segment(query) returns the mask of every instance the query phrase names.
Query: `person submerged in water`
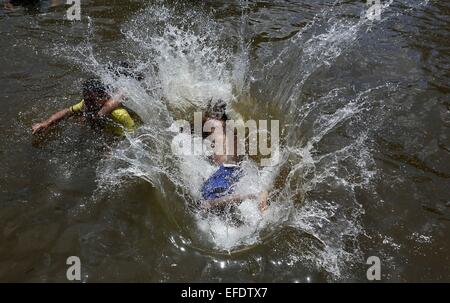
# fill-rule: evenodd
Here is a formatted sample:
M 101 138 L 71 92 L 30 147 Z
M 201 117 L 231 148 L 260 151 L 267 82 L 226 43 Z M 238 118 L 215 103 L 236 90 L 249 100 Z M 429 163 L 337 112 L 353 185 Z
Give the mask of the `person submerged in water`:
M 97 125 L 106 124 L 107 128 L 117 135 L 122 135 L 124 130 L 131 132 L 135 130 L 136 126 L 135 122 L 126 109 L 122 107 L 120 100 L 123 94 L 119 93 L 112 98 L 107 91 L 107 87 L 98 78 L 93 78 L 86 80 L 83 84 L 83 99 L 78 103 L 73 105 L 68 108 L 58 111 L 45 120 L 32 126 L 32 134 L 35 134 L 46 129 L 50 126 L 66 118 L 76 114 L 84 116 L 93 125 Z
M 213 105 L 210 101 L 206 113 L 206 118 L 203 124 L 208 123 L 208 128 L 214 129 L 209 137 L 214 145 L 212 157 L 212 162 L 220 167 L 202 184 L 201 193 L 202 197 L 201 206 L 203 209 L 221 211 L 228 205 L 238 204 L 248 199 L 254 200 L 259 199 L 259 207 L 261 211 L 265 211 L 268 206 L 267 202 L 268 196 L 268 192 L 264 191 L 258 194 L 240 195 L 234 193 L 236 184 L 244 174 L 241 167 L 237 161 L 236 140 L 234 140 L 235 148 L 233 154 L 227 154 L 222 151 L 226 151 L 227 139 L 225 128 L 228 119 L 225 112 L 226 104 L 220 100 Z M 215 131 L 216 129 L 222 131 Z

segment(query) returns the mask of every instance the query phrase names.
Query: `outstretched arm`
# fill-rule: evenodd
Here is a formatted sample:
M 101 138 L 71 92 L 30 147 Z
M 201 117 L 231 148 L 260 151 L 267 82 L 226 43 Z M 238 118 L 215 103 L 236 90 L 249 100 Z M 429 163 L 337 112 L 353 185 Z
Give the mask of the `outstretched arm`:
M 122 97 L 123 97 L 123 93 L 122 90 L 119 90 L 118 93 L 105 103 L 102 107 L 98 113 L 99 116 L 105 116 L 109 114 L 114 110 L 120 106 Z
M 206 201 L 206 202 L 203 207 L 206 209 L 215 209 L 227 204 L 238 204 L 242 202 L 247 199 L 259 199 L 259 207 L 261 211 L 265 211 L 266 210 L 268 206 L 267 202 L 268 196 L 268 191 L 264 191 L 259 194 L 259 196 L 255 194 L 243 195 L 231 195 L 216 199 Z
M 47 119 L 39 123 L 34 124 L 32 127 L 32 134 L 34 134 L 42 130 L 46 129 L 51 125 L 67 117 L 72 115 L 72 112 L 68 109 L 64 109 L 55 113 Z

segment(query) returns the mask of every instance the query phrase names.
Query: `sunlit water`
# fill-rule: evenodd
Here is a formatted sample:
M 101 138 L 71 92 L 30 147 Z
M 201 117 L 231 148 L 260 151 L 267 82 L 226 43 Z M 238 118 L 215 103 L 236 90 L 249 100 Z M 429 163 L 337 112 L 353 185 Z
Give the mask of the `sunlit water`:
M 88 3 L 81 22 L 63 21 L 64 7 L 38 8 L 31 12 L 20 7 L 15 11 L 2 11 L 0 25 L 7 34 L 1 38 L 2 49 L 14 58 L 2 67 L 3 112 L 0 129 L 6 134 L 1 188 L 4 199 L 0 213 L 3 227 L 0 270 L 1 280 L 64 281 L 66 256 L 77 255 L 83 260 L 83 281 L 365 281 L 367 257 L 374 255 L 382 258 L 384 279 L 396 281 L 448 281 L 450 272 L 446 236 L 449 225 L 449 167 L 448 40 L 449 6 L 435 1 L 403 1 L 383 5 L 381 20 L 367 20 L 365 2 L 318 1 L 258 3 L 251 1 L 216 1 L 193 5 L 174 1 L 145 4 L 135 1 L 110 6 L 97 0 Z M 259 167 L 255 159 L 246 159 L 243 164 L 245 175 L 237 185 L 237 194 L 271 190 L 269 210 L 262 214 L 254 201 L 245 201 L 230 216 L 201 216 L 194 206 L 202 183 L 216 169 L 201 156 L 180 157 L 171 152 L 172 124 L 177 119 L 191 120 L 194 111 L 204 107 L 210 98 L 226 100 L 231 118 L 279 120 L 281 128 L 280 163 L 271 167 Z M 29 135 L 30 124 L 49 115 L 52 111 L 76 102 L 83 78 L 95 73 L 114 88 L 124 90 L 125 104 L 142 118 L 143 126 L 120 141 L 106 135 L 98 136 L 80 121 L 69 121 L 34 139 Z M 109 66 L 125 60 L 146 77 L 142 81 L 115 75 Z

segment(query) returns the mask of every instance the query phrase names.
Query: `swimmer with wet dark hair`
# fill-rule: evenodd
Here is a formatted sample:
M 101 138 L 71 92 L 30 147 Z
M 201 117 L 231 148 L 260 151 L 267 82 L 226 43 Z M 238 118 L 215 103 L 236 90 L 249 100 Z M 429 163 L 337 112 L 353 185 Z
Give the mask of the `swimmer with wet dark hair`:
M 214 145 L 214 151 L 212 157 L 212 162 L 220 167 L 203 183 L 201 190 L 202 199 L 201 208 L 209 210 L 222 211 L 227 205 L 238 204 L 248 199 L 259 200 L 259 209 L 264 212 L 267 208 L 268 192 L 264 191 L 258 194 L 242 195 L 234 194 L 235 186 L 243 175 L 243 172 L 237 160 L 236 148 L 232 154 L 228 155 L 222 151 L 226 151 L 226 137 L 225 124 L 228 119 L 226 113 L 226 103 L 221 100 L 215 102 L 210 101 L 206 110 L 206 117 L 202 124 L 209 123 L 208 128 L 221 129 L 221 131 L 212 131 L 212 135 L 208 137 Z M 234 140 L 235 145 L 238 143 Z
M 46 129 L 50 126 L 62 120 L 75 114 L 78 114 L 83 116 L 92 122 L 106 121 L 106 124 L 111 131 L 118 135 L 122 135 L 124 130 L 132 132 L 136 127 L 136 123 L 135 122 L 126 109 L 121 106 L 122 93 L 120 92 L 111 98 L 107 88 L 100 79 L 94 78 L 86 80 L 83 84 L 83 100 L 76 104 L 55 113 L 47 119 L 32 126 L 32 134 L 35 134 Z

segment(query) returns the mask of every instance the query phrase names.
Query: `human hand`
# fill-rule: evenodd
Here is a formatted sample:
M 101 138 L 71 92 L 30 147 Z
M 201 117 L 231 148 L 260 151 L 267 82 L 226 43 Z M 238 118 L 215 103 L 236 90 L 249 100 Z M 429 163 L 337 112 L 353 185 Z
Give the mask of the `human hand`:
M 120 88 L 116 95 L 115 94 L 112 98 L 105 102 L 105 103 L 99 111 L 98 114 L 101 118 L 101 116 L 105 116 L 111 113 L 111 112 L 119 107 L 121 103 L 121 99 L 123 98 L 123 90 L 121 89 Z
M 32 133 L 33 135 L 38 132 L 42 130 L 45 130 L 49 125 L 47 123 L 43 122 L 39 123 L 37 123 L 32 126 Z
M 13 4 L 8 1 L 7 0 L 4 4 L 4 8 L 9 10 L 13 10 L 15 8 Z
M 268 206 L 267 199 L 268 201 L 268 192 L 266 191 L 264 191 L 260 194 L 259 199 L 259 208 L 261 212 L 265 212 L 267 210 Z

